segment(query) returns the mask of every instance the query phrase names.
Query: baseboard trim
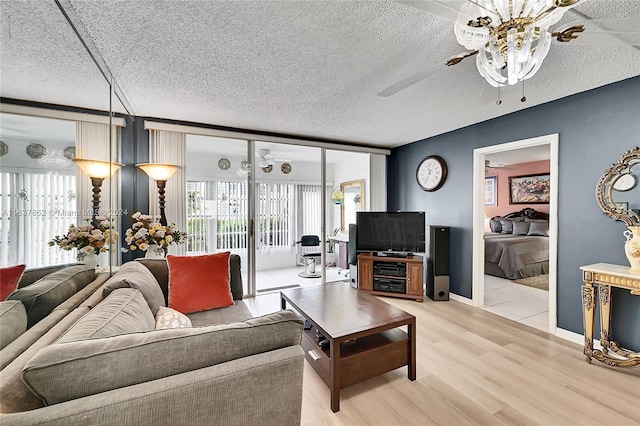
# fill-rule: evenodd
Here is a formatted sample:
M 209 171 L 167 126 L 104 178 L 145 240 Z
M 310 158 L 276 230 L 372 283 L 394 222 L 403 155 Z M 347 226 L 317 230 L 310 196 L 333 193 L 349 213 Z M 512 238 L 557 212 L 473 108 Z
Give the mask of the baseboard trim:
M 555 334 L 556 336 L 574 343 L 578 344 L 582 346 L 584 345 L 584 335 L 560 328 L 556 328 Z M 602 349 L 600 342 L 594 339 L 593 345 L 595 349 Z
M 473 300 L 459 295 L 450 293 L 449 296 L 451 300 L 453 300 L 467 304 L 473 306 Z

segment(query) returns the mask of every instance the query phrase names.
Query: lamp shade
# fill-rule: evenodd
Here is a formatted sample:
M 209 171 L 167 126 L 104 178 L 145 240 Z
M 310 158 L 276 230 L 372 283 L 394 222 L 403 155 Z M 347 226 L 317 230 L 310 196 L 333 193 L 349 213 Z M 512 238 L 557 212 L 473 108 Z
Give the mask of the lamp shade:
M 96 160 L 81 159 L 77 158 L 73 160 L 84 173 L 90 177 L 96 178 L 100 178 L 104 179 L 110 176 L 122 167 L 122 164 L 112 162 Z
M 160 163 L 141 163 L 135 165 L 147 174 L 148 176 L 157 181 L 165 181 L 172 177 L 177 171 L 180 167 L 176 165 L 172 164 Z

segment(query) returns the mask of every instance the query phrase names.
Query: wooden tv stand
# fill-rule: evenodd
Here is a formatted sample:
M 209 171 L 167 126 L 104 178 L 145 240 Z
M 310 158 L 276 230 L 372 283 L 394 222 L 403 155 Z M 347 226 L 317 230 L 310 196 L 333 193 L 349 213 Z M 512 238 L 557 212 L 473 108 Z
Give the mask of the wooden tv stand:
M 379 256 L 368 253 L 358 254 L 358 289 L 376 295 L 404 298 L 413 299 L 422 302 L 424 298 L 423 274 L 423 256 L 410 255 L 406 257 Z

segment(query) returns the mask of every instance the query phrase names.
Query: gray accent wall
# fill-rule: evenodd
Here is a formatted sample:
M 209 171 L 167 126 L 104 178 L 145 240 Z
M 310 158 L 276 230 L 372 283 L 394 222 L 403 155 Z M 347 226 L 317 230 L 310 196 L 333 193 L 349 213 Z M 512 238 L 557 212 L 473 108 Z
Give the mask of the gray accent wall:
M 629 265 L 623 251 L 625 223 L 616 222 L 601 212 L 595 199 L 595 187 L 602 174 L 626 151 L 640 144 L 640 77 L 636 77 L 582 93 L 393 149 L 388 161 L 387 196 L 388 210 L 425 210 L 428 225 L 451 225 L 451 292 L 468 298 L 472 297 L 472 219 L 473 149 L 556 133 L 559 137 L 558 228 L 558 327 L 577 333 L 583 334 L 581 295 L 582 278 L 579 266 L 600 262 Z M 613 338 L 629 349 L 640 351 L 640 297 L 615 289 L 613 295 L 613 313 L 612 326 Z M 421 191 L 414 177 L 419 163 L 427 155 L 439 155 L 447 161 L 448 177 L 442 189 L 432 193 Z M 513 211 L 521 210 L 515 204 Z

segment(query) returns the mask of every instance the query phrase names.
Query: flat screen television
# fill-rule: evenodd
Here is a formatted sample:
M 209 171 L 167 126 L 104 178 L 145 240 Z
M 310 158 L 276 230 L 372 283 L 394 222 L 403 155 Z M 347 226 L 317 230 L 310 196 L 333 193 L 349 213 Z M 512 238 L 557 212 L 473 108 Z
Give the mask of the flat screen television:
M 356 249 L 360 252 L 370 252 L 387 253 L 397 255 L 425 252 L 425 237 L 426 219 L 425 212 L 358 212 L 356 216 L 357 233 L 356 242 Z

